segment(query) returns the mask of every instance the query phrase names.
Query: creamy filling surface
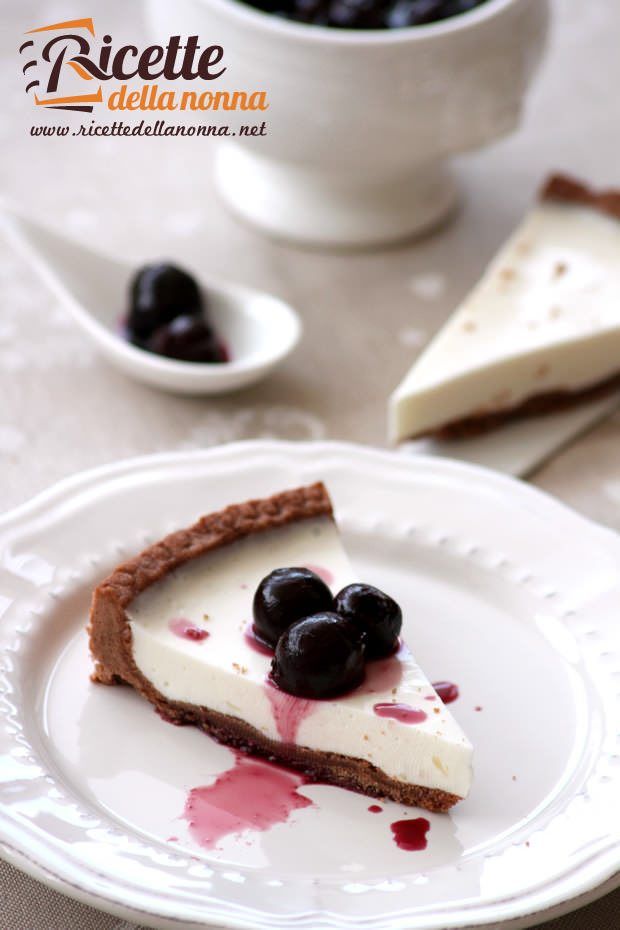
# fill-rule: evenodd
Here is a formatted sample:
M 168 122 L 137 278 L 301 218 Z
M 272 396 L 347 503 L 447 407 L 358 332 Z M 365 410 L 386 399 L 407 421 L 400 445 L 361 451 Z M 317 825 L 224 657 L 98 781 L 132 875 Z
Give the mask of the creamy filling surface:
M 490 265 L 482 279 L 412 367 L 389 401 L 390 434 L 395 441 L 425 432 L 457 420 L 516 407 L 529 398 L 557 390 L 580 391 L 620 373 L 620 221 L 587 207 L 544 200 L 530 213 Z
M 143 592 L 128 608 L 135 662 L 140 670 L 166 698 L 201 706 L 242 719 L 273 740 L 297 743 L 308 748 L 368 760 L 393 778 L 409 783 L 443 790 L 464 798 L 471 784 L 471 745 L 403 644 L 395 656 L 368 664 L 366 680 L 357 690 L 335 700 L 308 701 L 280 692 L 267 682 L 271 657 L 256 651 L 247 635 L 251 627 L 253 594 L 260 580 L 277 566 L 308 566 L 322 575 L 334 592 L 356 580 L 332 518 L 321 517 L 253 536 L 194 560 Z M 420 713 L 410 714 L 395 709 L 396 717 L 386 716 L 386 707 L 375 710 L 377 704 L 402 704 Z M 187 625 L 201 634 L 184 635 Z

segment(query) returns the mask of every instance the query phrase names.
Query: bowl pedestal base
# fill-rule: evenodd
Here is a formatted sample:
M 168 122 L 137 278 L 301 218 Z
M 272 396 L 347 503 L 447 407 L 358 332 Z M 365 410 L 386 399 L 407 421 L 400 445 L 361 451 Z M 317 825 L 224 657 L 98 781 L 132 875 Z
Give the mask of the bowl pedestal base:
M 450 214 L 456 203 L 456 187 L 445 162 L 416 166 L 406 174 L 370 179 L 354 174 L 317 172 L 306 166 L 268 158 L 233 143 L 225 143 L 217 150 L 215 166 L 216 185 L 225 202 L 241 217 L 273 237 L 307 245 L 348 247 L 367 247 L 395 242 L 421 234 L 436 226 Z

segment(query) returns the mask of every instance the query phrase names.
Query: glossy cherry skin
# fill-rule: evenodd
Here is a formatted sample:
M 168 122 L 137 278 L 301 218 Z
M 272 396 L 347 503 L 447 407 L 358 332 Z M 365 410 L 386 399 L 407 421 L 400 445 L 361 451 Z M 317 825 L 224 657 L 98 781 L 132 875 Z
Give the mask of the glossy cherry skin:
M 398 28 L 423 25 L 443 20 L 470 11 L 489 0 L 246 0 L 252 5 L 266 12 L 295 21 L 348 29 L 371 29 Z
M 333 612 L 321 612 L 297 621 L 284 632 L 278 641 L 271 669 L 271 677 L 280 689 L 299 697 L 319 699 L 341 695 L 357 687 L 363 681 L 365 660 L 363 642 L 347 621 Z
M 204 304 L 201 292 L 194 278 L 182 269 L 170 263 L 161 262 L 145 266 L 136 273 L 131 283 L 130 296 L 130 307 L 127 326 L 131 337 L 137 340 L 146 340 L 158 329 L 180 316 L 200 316 L 204 310 Z
M 308 569 L 300 567 L 277 568 L 261 581 L 254 596 L 253 605 L 253 618 L 254 632 L 259 639 L 275 647 L 282 633 L 297 620 L 322 611 L 330 611 L 333 607 L 333 597 L 329 588 L 319 576 Z
M 390 28 L 400 28 L 408 26 L 420 25 L 432 22 L 442 18 L 442 10 L 445 6 L 444 0 L 397 0 L 386 13 L 386 25 Z
M 344 588 L 335 596 L 334 603 L 336 612 L 351 623 L 358 631 L 366 636 L 366 656 L 370 659 L 378 659 L 389 655 L 396 649 L 402 625 L 402 613 L 398 604 L 390 597 L 379 589 L 367 584 L 355 583 Z
M 327 12 L 327 25 L 342 28 L 373 29 L 383 26 L 383 5 L 375 0 L 331 0 Z
M 184 315 L 176 318 L 168 324 L 157 329 L 142 346 L 154 353 L 179 360 L 193 362 L 205 362 L 218 363 L 226 361 L 226 357 L 221 345 L 210 327 L 200 317 Z

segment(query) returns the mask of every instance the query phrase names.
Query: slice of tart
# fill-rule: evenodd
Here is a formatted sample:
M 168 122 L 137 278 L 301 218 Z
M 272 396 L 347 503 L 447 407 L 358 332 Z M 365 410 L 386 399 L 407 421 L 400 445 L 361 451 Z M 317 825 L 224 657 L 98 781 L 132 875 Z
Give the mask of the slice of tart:
M 334 698 L 317 700 L 288 693 L 277 687 L 270 675 L 273 654 L 253 635 L 253 596 L 264 577 L 283 566 L 303 566 L 335 593 L 356 580 L 340 540 L 327 490 L 320 483 L 230 507 L 200 519 L 195 525 L 167 537 L 116 569 L 94 592 L 89 627 L 91 652 L 95 662 L 94 680 L 106 684 L 127 683 L 143 694 L 169 722 L 197 725 L 222 742 L 304 770 L 318 780 L 438 811 L 445 810 L 467 795 L 471 780 L 471 745 L 403 643 L 388 657 L 366 662 L 363 680 L 351 691 Z
M 596 192 L 569 178 L 555 175 L 544 185 L 539 200 L 489 266 L 481 280 L 419 358 L 389 400 L 389 431 L 394 441 L 427 435 L 465 436 L 488 430 L 510 419 L 550 413 L 596 397 L 620 385 L 620 191 Z

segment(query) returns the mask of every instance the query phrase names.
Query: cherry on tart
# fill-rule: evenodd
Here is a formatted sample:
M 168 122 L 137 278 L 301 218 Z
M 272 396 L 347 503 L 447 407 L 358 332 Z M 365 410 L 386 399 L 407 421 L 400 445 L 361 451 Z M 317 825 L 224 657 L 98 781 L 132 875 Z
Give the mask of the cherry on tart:
M 286 567 L 276 569 L 262 579 L 256 591 L 253 602 L 253 629 L 257 638 L 275 648 L 281 635 L 296 621 L 320 612 L 333 610 L 333 597 L 329 588 L 319 576 L 310 570 L 302 567 Z
M 383 658 L 394 652 L 398 644 L 398 639 L 402 626 L 402 611 L 398 604 L 384 592 L 368 584 L 354 583 L 342 589 L 336 596 L 334 601 L 336 612 L 351 623 L 361 634 L 365 634 L 366 654 L 369 659 Z
M 319 699 L 338 696 L 356 688 L 364 679 L 364 643 L 348 622 L 333 612 L 322 612 L 294 622 L 279 638 L 271 668 L 271 678 L 282 690 L 299 697 Z

